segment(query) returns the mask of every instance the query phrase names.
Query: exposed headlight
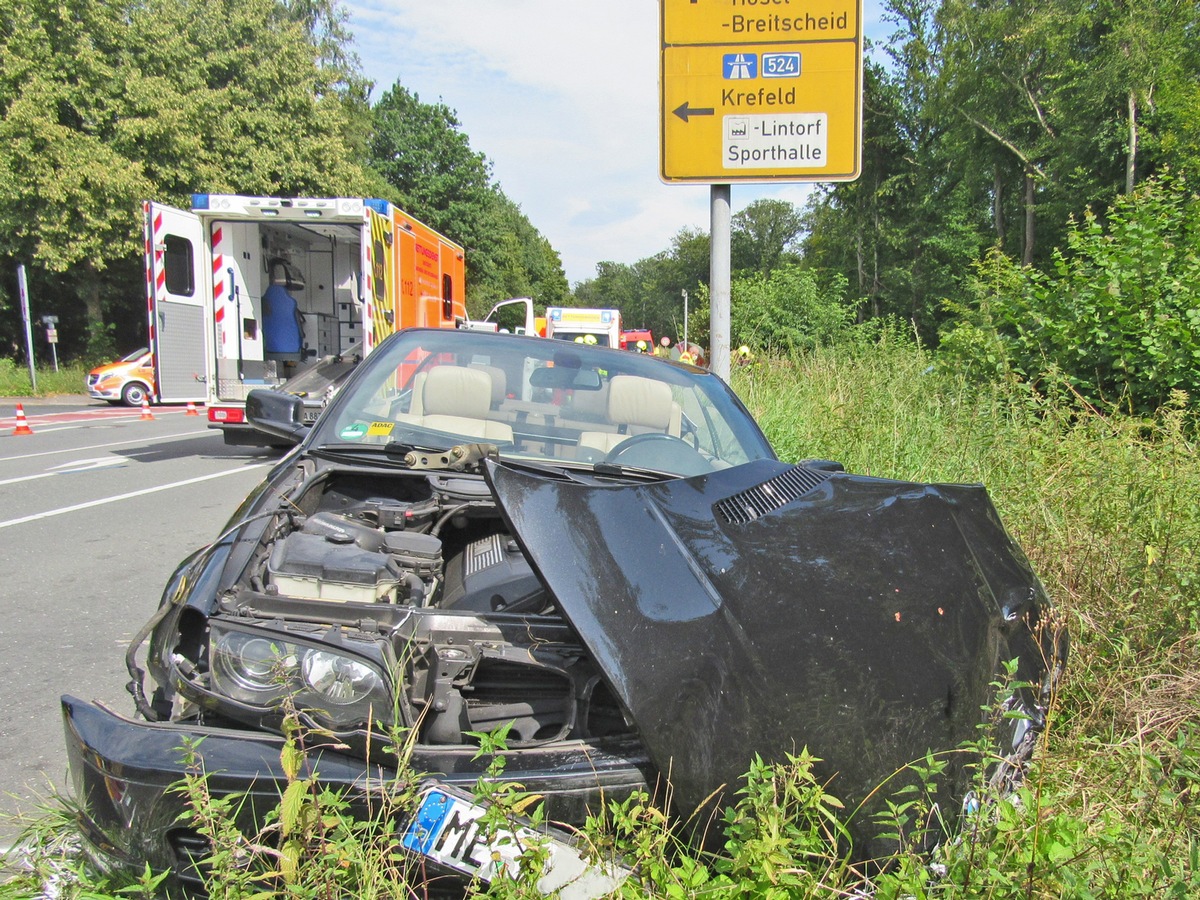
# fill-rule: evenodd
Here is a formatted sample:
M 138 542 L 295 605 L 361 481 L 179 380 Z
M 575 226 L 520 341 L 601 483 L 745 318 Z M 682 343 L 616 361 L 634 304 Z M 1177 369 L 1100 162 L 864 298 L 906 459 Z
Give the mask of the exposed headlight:
M 304 656 L 301 669 L 305 685 L 335 705 L 344 705 L 356 703 L 368 697 L 372 691 L 381 686 L 381 680 L 378 674 L 366 664 L 344 656 L 326 651 L 312 651 Z
M 291 681 L 291 673 L 296 667 L 295 656 L 291 646 L 266 638 L 233 632 L 224 635 L 222 640 L 213 648 L 214 672 L 228 677 L 243 693 L 249 703 L 264 697 L 269 698 L 279 692 L 279 688 Z
M 211 637 L 211 671 L 213 688 L 233 700 L 260 707 L 277 706 L 286 698 L 324 724 L 334 728 L 366 726 L 373 719 L 390 719 L 391 702 L 386 680 L 378 668 L 366 661 L 331 649 L 246 631 L 222 630 L 214 627 Z

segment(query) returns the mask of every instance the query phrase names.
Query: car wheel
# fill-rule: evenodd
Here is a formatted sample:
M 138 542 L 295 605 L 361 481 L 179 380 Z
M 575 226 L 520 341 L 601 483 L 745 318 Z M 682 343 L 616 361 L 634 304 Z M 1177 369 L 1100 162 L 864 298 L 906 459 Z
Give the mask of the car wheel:
M 146 386 L 140 383 L 132 382 L 123 387 L 121 398 L 123 403 L 128 406 L 140 406 L 144 400 L 148 399 L 148 390 Z

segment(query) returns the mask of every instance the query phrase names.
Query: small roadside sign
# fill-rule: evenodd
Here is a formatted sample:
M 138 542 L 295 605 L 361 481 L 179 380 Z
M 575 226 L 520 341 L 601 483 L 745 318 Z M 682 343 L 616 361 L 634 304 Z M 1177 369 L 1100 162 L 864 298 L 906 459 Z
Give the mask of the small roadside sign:
M 861 170 L 862 116 L 862 0 L 827 0 L 819 10 L 814 0 L 660 0 L 660 175 L 663 181 L 720 183 L 782 181 L 807 182 L 856 180 Z

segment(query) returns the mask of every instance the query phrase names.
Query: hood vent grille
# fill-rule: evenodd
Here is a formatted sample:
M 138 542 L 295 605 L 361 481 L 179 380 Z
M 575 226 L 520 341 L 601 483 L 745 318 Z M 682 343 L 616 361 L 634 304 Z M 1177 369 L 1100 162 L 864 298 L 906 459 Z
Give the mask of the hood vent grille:
M 714 512 L 729 524 L 746 524 L 795 500 L 824 483 L 832 476 L 830 472 L 797 465 L 755 487 L 731 496 L 713 505 Z

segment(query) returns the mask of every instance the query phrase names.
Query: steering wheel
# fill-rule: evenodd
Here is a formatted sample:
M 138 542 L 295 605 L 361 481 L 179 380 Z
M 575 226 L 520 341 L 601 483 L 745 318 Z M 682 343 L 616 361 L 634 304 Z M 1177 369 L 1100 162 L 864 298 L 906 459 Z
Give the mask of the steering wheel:
M 631 436 L 622 441 L 612 448 L 602 460 L 606 463 L 615 463 L 619 457 L 640 446 L 653 442 L 660 442 L 664 441 L 683 448 L 690 454 L 697 453 L 688 443 L 681 438 L 670 434 L 659 432 L 648 432 Z

